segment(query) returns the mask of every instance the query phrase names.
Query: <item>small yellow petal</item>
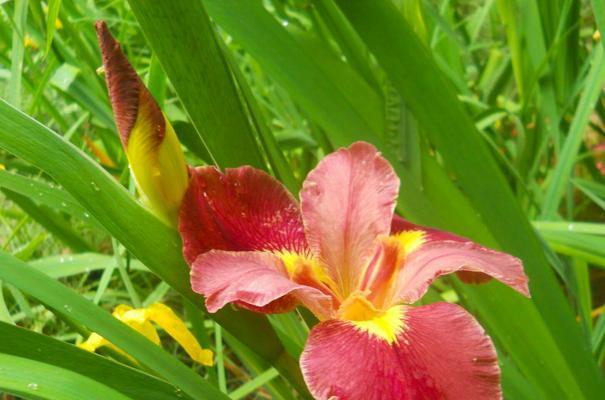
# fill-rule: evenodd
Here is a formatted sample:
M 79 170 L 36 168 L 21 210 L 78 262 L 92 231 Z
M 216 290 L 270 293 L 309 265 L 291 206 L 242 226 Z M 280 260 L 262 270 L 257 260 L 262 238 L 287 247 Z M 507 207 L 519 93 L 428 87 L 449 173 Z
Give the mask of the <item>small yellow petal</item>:
M 196 339 L 183 322 L 170 308 L 160 303 L 155 303 L 149 307 L 136 309 L 124 304 L 116 306 L 112 314 L 116 318 L 138 332 L 157 345 L 161 345 L 160 337 L 151 322 L 155 322 L 180 344 L 193 360 L 204 365 L 209 366 L 213 366 L 213 355 L 212 351 L 202 348 Z M 78 346 L 84 349 L 92 352 L 96 351 L 99 347 L 108 346 L 123 354 L 128 355 L 124 352 L 96 333 L 92 333 L 89 338 Z
M 86 341 L 82 342 L 83 343 L 78 344 L 78 347 L 90 352 L 95 352 L 99 347 L 106 346 L 109 342 L 101 336 L 93 332 Z
M 189 330 L 181 319 L 176 315 L 172 309 L 160 303 L 156 303 L 147 308 L 148 318 L 157 324 L 181 345 L 193 360 L 204 365 L 209 366 L 213 366 L 213 355 L 212 351 L 202 348 L 197 340 Z

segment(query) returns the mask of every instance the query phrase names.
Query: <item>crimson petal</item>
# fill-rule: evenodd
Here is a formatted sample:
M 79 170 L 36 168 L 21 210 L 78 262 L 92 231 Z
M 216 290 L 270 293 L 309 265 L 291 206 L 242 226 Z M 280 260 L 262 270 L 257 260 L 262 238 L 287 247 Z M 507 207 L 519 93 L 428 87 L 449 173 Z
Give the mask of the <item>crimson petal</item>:
M 373 336 L 358 328 L 350 321 L 332 320 L 318 324 L 311 332 L 300 362 L 305 381 L 316 399 L 377 400 L 389 399 L 412 400 L 422 399 L 475 400 L 501 399 L 500 374 L 496 352 L 490 339 L 472 316 L 459 306 L 447 303 L 435 303 L 427 306 L 405 308 L 403 330 L 393 344 Z
M 212 249 L 239 251 L 266 250 L 304 252 L 307 246 L 302 222 L 297 202 L 282 184 L 264 172 L 248 166 L 231 169 L 227 169 L 222 173 L 214 167 L 201 167 L 190 170 L 191 179 L 180 210 L 179 228 L 183 241 L 183 249 L 186 260 L 191 264 L 197 256 Z

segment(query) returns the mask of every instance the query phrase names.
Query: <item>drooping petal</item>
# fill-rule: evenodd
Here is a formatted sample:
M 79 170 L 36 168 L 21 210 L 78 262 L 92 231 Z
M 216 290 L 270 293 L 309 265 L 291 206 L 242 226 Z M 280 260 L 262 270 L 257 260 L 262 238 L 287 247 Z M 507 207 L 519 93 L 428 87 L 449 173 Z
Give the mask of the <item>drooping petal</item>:
M 176 225 L 179 207 L 188 183 L 187 169 L 181 147 L 174 131 L 150 93 L 134 70 L 121 50 L 119 44 L 113 37 L 102 20 L 95 24 L 103 59 L 108 89 L 117 127 L 139 190 L 148 206 L 162 219 L 170 225 Z
M 388 235 L 399 186 L 399 180 L 390 165 L 371 144 L 360 142 L 356 142 L 348 148 L 339 150 L 325 157 L 308 176 L 303 185 L 300 197 L 306 236 L 311 250 L 327 264 L 332 278 L 340 286 L 341 296 L 350 293 L 356 285 L 368 258 L 372 256 L 375 239 L 380 235 Z
M 283 185 L 264 172 L 248 166 L 231 169 L 227 169 L 222 173 L 214 167 L 200 167 L 190 171 L 191 177 L 189 187 L 184 197 L 180 212 L 179 228 L 183 241 L 183 250 L 186 260 L 191 264 L 199 255 L 212 249 L 239 251 L 262 250 L 304 252 L 307 247 L 299 208 L 295 200 Z
M 321 323 L 312 329 L 300 361 L 302 373 L 309 388 L 315 399 L 380 400 L 387 399 L 410 400 L 422 399 L 475 400 L 501 399 L 500 378 L 497 356 L 491 340 L 472 316 L 459 306 L 446 303 L 435 303 L 427 306 L 417 307 L 404 307 L 403 326 L 395 341 L 391 343 L 366 329 L 358 327 L 353 321 L 332 320 Z
M 191 286 L 194 291 L 204 295 L 206 299 L 206 306 L 209 312 L 215 312 L 229 303 L 235 303 L 243 307 L 257 312 L 272 313 L 286 312 L 292 310 L 298 303 L 302 303 L 321 319 L 329 318 L 332 313 L 332 298 L 316 288 L 296 283 L 289 279 L 288 274 L 280 258 L 271 252 L 237 252 L 217 250 L 212 250 L 199 256 L 192 265 L 191 274 Z
M 482 246 L 468 239 L 432 228 L 422 227 L 398 217 L 393 220 L 393 232 L 420 231 L 425 232 L 423 244 L 419 246 L 407 256 L 404 266 L 397 277 L 396 290 L 397 299 L 410 303 L 417 301 L 426 291 L 429 285 L 437 278 L 442 275 L 456 272 L 466 283 L 482 283 L 490 279 L 494 278 L 511 287 L 525 296 L 529 296 L 528 279 L 524 272 L 522 261 L 514 256 Z
M 207 366 L 213 366 L 213 355 L 212 351 L 202 348 L 195 337 L 185 324 L 175 313 L 172 309 L 161 303 L 155 303 L 145 309 L 145 317 L 149 320 L 154 322 L 158 325 L 180 345 L 194 361 Z
M 396 234 L 403 231 L 420 231 L 424 232 L 424 237 L 425 241 L 448 240 L 459 242 L 470 242 L 470 240 L 460 236 L 433 228 L 417 225 L 395 214 L 392 221 L 391 230 L 391 234 Z M 493 279 L 488 275 L 480 272 L 464 271 L 459 271 L 455 273 L 464 283 L 478 284 L 487 282 Z
M 142 308 L 134 308 L 128 305 L 122 304 L 115 307 L 112 314 L 114 317 L 138 332 L 157 345 L 161 345 L 160 339 L 155 328 L 151 322 L 155 322 L 158 325 L 180 344 L 195 362 L 208 366 L 213 366 L 213 355 L 212 351 L 202 348 L 196 339 L 183 322 L 169 307 L 160 303 L 155 303 L 148 307 Z M 87 340 L 77 346 L 91 352 L 95 352 L 99 347 L 108 346 L 130 358 L 128 354 L 118 348 L 101 336 L 93 332 Z

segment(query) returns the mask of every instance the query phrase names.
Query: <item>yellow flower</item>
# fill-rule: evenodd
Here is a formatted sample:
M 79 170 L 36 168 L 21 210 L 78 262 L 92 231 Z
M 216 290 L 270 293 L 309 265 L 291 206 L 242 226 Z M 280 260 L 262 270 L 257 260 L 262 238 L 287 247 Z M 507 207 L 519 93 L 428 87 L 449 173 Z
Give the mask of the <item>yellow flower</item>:
M 195 361 L 206 366 L 213 366 L 213 355 L 212 351 L 202 348 L 196 339 L 186 326 L 182 320 L 176 315 L 172 309 L 160 303 L 155 303 L 148 307 L 135 309 L 127 305 L 118 305 L 114 310 L 112 315 L 138 332 L 156 344 L 161 345 L 160 339 L 155 328 L 151 322 L 154 322 L 176 341 L 180 344 L 190 357 Z M 87 340 L 77 346 L 91 352 L 95 352 L 99 347 L 106 346 L 111 347 L 120 352 L 126 354 L 97 333 L 92 333 Z

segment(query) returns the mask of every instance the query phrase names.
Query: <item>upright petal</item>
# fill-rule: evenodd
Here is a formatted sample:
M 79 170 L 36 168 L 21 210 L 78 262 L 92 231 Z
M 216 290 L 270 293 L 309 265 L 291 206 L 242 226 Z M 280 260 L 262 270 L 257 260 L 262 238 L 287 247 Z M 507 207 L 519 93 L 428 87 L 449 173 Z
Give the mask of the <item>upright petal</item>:
M 390 165 L 371 144 L 357 141 L 348 148 L 339 150 L 325 157 L 314 170 L 310 172 L 303 186 L 300 197 L 306 235 L 311 249 L 317 255 L 329 266 L 331 277 L 340 286 L 341 296 L 350 293 L 355 287 L 368 258 L 372 256 L 376 237 L 389 233 L 391 221 L 399 186 L 399 180 Z
M 180 204 L 188 183 L 187 169 L 180 144 L 174 131 L 150 93 L 134 70 L 121 50 L 119 44 L 112 36 L 104 22 L 99 21 L 96 25 L 98 39 L 102 54 L 110 98 L 121 140 L 124 147 L 139 190 L 148 206 L 162 219 L 170 225 L 176 225 Z
M 397 277 L 395 301 L 404 301 L 408 303 L 412 303 L 420 299 L 434 280 L 442 275 L 456 272 L 462 280 L 468 283 L 481 283 L 494 278 L 511 287 L 525 296 L 529 296 L 528 279 L 524 272 L 522 261 L 514 256 L 487 248 L 460 236 L 430 228 L 419 226 L 396 216 L 393 220 L 392 232 L 419 231 L 424 232 L 424 242 L 408 255 L 404 266 Z
M 199 256 L 192 265 L 191 274 L 191 283 L 193 291 L 205 295 L 207 311 L 214 312 L 231 302 L 253 311 L 268 313 L 275 313 L 291 311 L 298 303 L 302 303 L 321 319 L 325 319 L 331 316 L 332 310 L 332 298 L 318 289 L 291 281 L 280 258 L 270 252 L 237 252 L 213 250 Z
M 315 399 L 379 400 L 388 399 L 411 400 L 421 399 L 476 400 L 501 399 L 500 378 L 497 356 L 491 340 L 472 316 L 459 306 L 446 303 L 435 303 L 427 306 L 405 308 L 402 327 L 396 341 L 392 343 L 348 321 L 336 320 L 327 321 L 315 326 L 311 332 L 300 361 L 304 378 Z
M 299 208 L 295 200 L 283 185 L 264 172 L 248 166 L 231 169 L 227 169 L 222 173 L 214 167 L 199 167 L 190 171 L 191 176 L 188 189 L 184 197 L 180 212 L 179 228 L 183 241 L 185 259 L 191 264 L 200 254 L 213 249 L 240 251 L 262 250 L 304 252 L 307 247 Z

